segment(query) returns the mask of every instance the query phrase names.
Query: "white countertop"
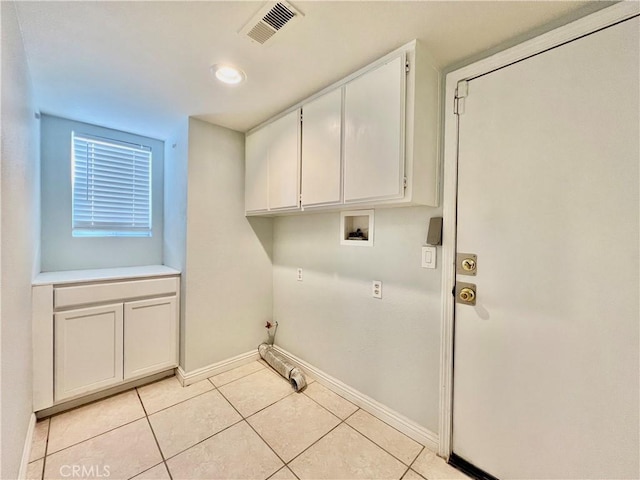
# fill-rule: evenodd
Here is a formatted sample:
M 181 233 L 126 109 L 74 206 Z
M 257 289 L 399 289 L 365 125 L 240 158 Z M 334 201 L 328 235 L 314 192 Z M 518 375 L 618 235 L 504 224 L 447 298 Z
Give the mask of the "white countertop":
M 124 267 L 115 268 L 84 270 L 61 271 L 55 272 L 43 272 L 36 276 L 32 283 L 35 287 L 37 285 L 60 284 L 86 282 L 109 280 L 117 280 L 144 277 L 154 277 L 161 276 L 180 275 L 180 271 L 164 265 L 150 265 L 148 266 Z

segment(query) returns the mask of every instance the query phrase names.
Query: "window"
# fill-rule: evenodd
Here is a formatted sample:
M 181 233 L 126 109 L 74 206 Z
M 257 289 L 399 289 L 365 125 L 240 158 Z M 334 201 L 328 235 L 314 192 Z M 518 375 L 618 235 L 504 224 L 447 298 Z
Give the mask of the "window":
M 151 148 L 88 135 L 79 135 L 72 131 L 72 236 L 77 237 L 100 237 L 109 236 L 148 237 L 152 236 L 151 213 L 151 173 L 152 153 Z

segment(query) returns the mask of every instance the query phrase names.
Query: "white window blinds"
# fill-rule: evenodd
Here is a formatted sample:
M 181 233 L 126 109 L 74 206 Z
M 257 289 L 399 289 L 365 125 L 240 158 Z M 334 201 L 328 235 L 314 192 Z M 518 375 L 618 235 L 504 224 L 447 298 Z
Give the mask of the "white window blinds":
M 73 236 L 151 236 L 151 175 L 152 153 L 150 148 L 86 135 L 79 135 L 72 132 Z

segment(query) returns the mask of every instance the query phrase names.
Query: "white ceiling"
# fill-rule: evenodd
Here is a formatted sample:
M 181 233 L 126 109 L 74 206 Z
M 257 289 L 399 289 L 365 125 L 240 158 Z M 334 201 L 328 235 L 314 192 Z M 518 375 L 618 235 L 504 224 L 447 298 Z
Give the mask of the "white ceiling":
M 386 53 L 415 38 L 422 40 L 441 67 L 459 64 L 488 50 L 577 17 L 606 6 L 603 2 L 568 1 L 511 2 L 497 1 L 465 2 L 456 1 L 316 2 L 293 0 L 291 4 L 305 15 L 304 19 L 286 28 L 262 46 L 236 33 L 266 2 L 232 1 L 18 2 L 17 8 L 33 82 L 37 106 L 43 112 L 163 139 L 170 138 L 181 119 L 192 116 L 240 131 L 245 131 Z M 209 75 L 210 64 L 229 62 L 242 68 L 249 79 L 236 87 L 221 85 Z

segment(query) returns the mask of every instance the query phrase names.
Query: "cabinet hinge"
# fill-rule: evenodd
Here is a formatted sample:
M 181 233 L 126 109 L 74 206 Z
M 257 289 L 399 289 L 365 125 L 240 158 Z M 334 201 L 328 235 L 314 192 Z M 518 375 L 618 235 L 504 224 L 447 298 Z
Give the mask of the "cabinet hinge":
M 303 120 L 303 113 L 301 109 L 300 114 L 300 122 L 304 121 Z
M 410 64 L 408 58 L 405 62 L 405 72 L 408 74 L 410 71 Z
M 465 99 L 468 95 L 468 80 L 463 80 L 458 82 L 457 87 L 455 92 L 454 105 L 454 114 L 458 115 L 462 115 L 465 111 Z
M 407 182 L 408 182 L 406 175 L 403 180 L 403 186 L 406 190 L 407 186 Z

